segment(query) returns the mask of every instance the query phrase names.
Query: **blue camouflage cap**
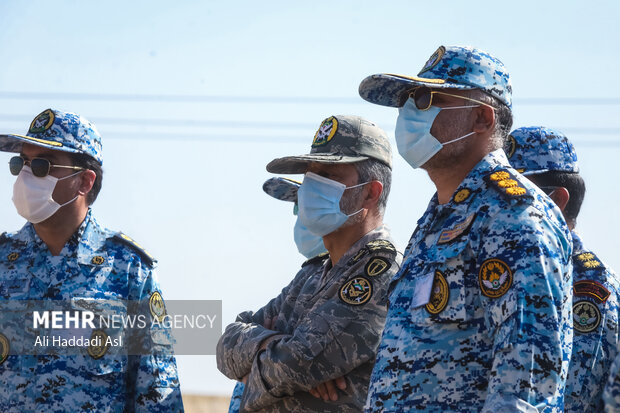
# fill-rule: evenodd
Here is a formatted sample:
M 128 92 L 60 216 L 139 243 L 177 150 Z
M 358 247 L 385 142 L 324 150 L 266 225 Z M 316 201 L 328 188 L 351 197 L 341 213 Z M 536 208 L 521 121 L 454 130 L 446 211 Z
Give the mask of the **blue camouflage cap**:
M 362 98 L 372 103 L 393 107 L 400 107 L 404 105 L 411 90 L 418 86 L 425 86 L 433 88 L 447 88 L 467 90 L 474 89 L 479 89 L 496 98 L 508 106 L 512 107 L 512 88 L 508 73 L 501 61 L 485 52 L 471 47 L 452 46 L 448 47 L 440 46 L 427 61 L 417 76 L 410 76 L 384 73 L 372 75 L 364 79 L 359 86 L 359 93 Z
M 284 201 L 293 202 L 297 202 L 297 192 L 302 183 L 300 182 L 282 177 L 275 177 L 273 178 L 267 179 L 263 185 L 263 191 L 274 198 Z
M 573 145 L 564 134 L 556 130 L 539 126 L 534 127 L 524 127 L 516 129 L 510 133 L 504 147 L 508 159 L 513 168 L 525 175 L 539 174 L 550 171 L 556 171 L 578 173 L 579 171 L 577 154 Z
M 12 134 L 0 134 L 0 151 L 21 153 L 23 144 L 26 143 L 55 150 L 73 153 L 87 154 L 103 165 L 101 136 L 93 124 L 82 116 L 72 113 L 51 109 L 47 109 L 34 118 L 26 135 Z

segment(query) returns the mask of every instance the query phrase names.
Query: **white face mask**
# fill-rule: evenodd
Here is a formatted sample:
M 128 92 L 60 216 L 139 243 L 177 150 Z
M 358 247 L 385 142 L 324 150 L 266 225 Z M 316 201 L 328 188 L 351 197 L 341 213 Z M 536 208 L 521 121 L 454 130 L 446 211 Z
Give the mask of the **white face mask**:
M 61 205 L 54 201 L 52 197 L 53 192 L 58 181 L 72 177 L 80 173 L 80 171 L 68 176 L 61 178 L 56 178 L 50 175 L 43 177 L 35 177 L 32 172 L 29 166 L 23 166 L 14 184 L 13 191 L 13 202 L 19 214 L 31 223 L 36 224 L 46 220 L 62 207 L 76 200 L 78 196 L 67 202 Z
M 413 168 L 418 168 L 422 166 L 436 154 L 446 145 L 458 141 L 474 134 L 476 132 L 472 132 L 463 136 L 444 143 L 439 142 L 430 132 L 435 119 L 441 110 L 469 108 L 478 106 L 480 105 L 473 105 L 441 108 L 432 106 L 427 110 L 422 111 L 417 108 L 413 99 L 409 98 L 403 107 L 399 108 L 399 113 L 396 124 L 395 132 L 395 136 L 399 153 Z

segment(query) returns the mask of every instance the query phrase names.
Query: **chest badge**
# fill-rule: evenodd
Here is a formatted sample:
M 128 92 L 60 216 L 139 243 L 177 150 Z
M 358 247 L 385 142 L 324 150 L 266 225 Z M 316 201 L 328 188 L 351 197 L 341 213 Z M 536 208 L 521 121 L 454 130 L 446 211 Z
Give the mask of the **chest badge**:
M 152 315 L 157 320 L 161 323 L 165 317 L 166 313 L 164 302 L 162 297 L 159 292 L 154 292 L 149 299 L 149 308 Z
M 372 277 L 380 275 L 386 272 L 391 266 L 389 262 L 383 258 L 377 257 L 369 261 L 365 268 L 365 272 L 368 276 Z
M 91 261 L 91 263 L 95 265 L 99 265 L 103 264 L 105 260 L 104 259 L 102 256 L 94 256 Z
M 435 315 L 440 313 L 446 308 L 449 298 L 449 287 L 447 282 L 443 274 L 439 271 L 435 271 L 433 284 L 429 301 L 425 306 L 426 310 L 431 314 Z
M 366 278 L 362 276 L 358 276 L 349 280 L 342 285 L 339 295 L 341 300 L 350 305 L 360 305 L 369 301 L 372 295 L 372 283 Z
M 475 217 L 475 214 L 472 214 L 464 221 L 454 226 L 453 228 L 444 230 L 441 233 L 438 239 L 437 244 L 444 244 L 449 242 L 468 232 L 473 221 Z
M 481 266 L 479 272 L 479 284 L 483 295 L 490 298 L 498 298 L 504 295 L 508 291 L 512 284 L 513 280 L 513 275 L 511 270 L 505 262 L 495 258 L 486 260 Z
M 92 334 L 90 340 L 89 346 L 87 350 L 88 354 L 94 359 L 98 359 L 104 356 L 108 349 L 107 343 L 108 335 L 102 330 L 95 330 Z
M 575 303 L 573 307 L 573 323 L 574 329 L 581 333 L 589 333 L 597 329 L 601 321 L 601 313 L 597 306 L 589 301 L 585 300 L 582 300 Z
M 9 262 L 13 262 L 17 260 L 19 257 L 20 256 L 19 253 L 15 252 L 11 252 L 7 257 L 7 258 Z

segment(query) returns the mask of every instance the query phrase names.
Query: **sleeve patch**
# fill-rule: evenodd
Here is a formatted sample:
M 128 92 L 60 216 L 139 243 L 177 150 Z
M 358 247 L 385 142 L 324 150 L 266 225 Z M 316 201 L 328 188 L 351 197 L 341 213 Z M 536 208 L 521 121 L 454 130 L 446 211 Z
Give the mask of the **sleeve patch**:
M 373 292 L 372 284 L 370 280 L 362 276 L 357 276 L 347 281 L 341 286 L 339 294 L 341 300 L 346 303 L 352 305 L 361 305 L 369 301 Z
M 575 296 L 582 296 L 589 297 L 601 303 L 606 302 L 610 295 L 610 291 L 598 282 L 590 280 L 583 280 L 574 283 L 573 288 L 573 292 Z
M 374 277 L 382 274 L 389 270 L 391 266 L 391 263 L 385 259 L 380 257 L 375 257 L 369 261 L 365 267 L 365 274 L 370 277 Z
M 587 300 L 576 301 L 573 307 L 573 326 L 575 330 L 583 334 L 589 333 L 597 329 L 601 322 L 601 313 L 596 305 Z

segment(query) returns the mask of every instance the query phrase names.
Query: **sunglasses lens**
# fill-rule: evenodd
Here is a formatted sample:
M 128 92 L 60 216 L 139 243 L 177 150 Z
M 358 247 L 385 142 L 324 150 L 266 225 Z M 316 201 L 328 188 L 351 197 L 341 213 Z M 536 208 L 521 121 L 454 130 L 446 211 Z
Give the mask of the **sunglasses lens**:
M 15 176 L 19 175 L 20 172 L 23 167 L 24 163 L 23 159 L 20 157 L 16 156 L 11 158 L 9 162 L 9 166 L 11 174 Z
M 420 110 L 427 110 L 431 106 L 432 96 L 430 88 L 425 87 L 421 87 L 416 89 L 413 93 L 413 97 L 416 107 Z
M 39 177 L 44 177 L 49 174 L 50 167 L 50 163 L 48 160 L 40 158 L 35 158 L 30 161 L 31 170 L 34 176 Z

